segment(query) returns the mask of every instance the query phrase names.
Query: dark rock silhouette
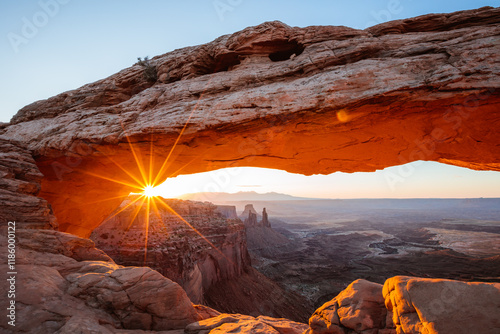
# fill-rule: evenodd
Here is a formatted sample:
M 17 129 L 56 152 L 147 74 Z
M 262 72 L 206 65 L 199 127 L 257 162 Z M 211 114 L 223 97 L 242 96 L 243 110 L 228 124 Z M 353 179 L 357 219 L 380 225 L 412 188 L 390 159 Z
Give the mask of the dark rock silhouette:
M 260 225 L 264 227 L 271 227 L 270 221 L 268 219 L 268 215 L 266 211 L 266 208 L 263 208 L 262 217 L 262 221 L 261 219 Z

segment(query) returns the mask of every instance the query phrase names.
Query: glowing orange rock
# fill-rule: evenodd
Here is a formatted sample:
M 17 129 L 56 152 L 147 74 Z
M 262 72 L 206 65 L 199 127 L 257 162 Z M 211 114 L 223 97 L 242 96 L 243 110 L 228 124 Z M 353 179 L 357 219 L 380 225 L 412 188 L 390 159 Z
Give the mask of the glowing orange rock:
M 150 59 L 150 65 L 156 67 L 158 80 L 154 83 L 143 77 L 144 66 L 135 65 L 107 78 L 24 107 L 12 120 L 11 124 L 0 129 L 0 134 L 23 142 L 33 151 L 37 164 L 44 175 L 41 195 L 51 203 L 62 230 L 86 237 L 114 209 L 129 192 L 144 188 L 140 183 L 150 171 L 162 181 L 170 175 L 194 173 L 234 166 L 270 167 L 308 175 L 320 173 L 370 171 L 417 160 L 431 160 L 477 169 L 500 170 L 499 133 L 500 124 L 498 78 L 500 8 L 484 8 L 447 14 L 434 14 L 386 23 L 363 30 L 330 26 L 292 28 L 280 22 L 269 22 L 221 37 L 204 45 L 181 49 Z

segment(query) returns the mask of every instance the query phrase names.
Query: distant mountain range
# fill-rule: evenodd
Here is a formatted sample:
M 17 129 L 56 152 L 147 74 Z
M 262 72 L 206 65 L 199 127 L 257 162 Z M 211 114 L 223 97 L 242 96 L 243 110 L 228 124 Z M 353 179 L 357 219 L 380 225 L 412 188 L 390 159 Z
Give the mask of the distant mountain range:
M 256 192 L 252 191 L 247 191 L 245 192 L 230 193 L 218 192 L 206 192 L 186 194 L 179 197 L 180 199 L 198 201 L 220 202 L 235 201 L 281 201 L 304 200 L 315 200 L 318 198 L 297 197 L 290 195 L 280 193 L 272 192 L 260 194 Z

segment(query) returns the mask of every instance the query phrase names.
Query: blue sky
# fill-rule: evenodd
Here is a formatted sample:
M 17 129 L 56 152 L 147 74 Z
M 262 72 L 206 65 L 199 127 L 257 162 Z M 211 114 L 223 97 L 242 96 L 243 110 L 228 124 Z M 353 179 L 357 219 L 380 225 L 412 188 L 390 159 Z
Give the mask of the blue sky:
M 43 0 L 7 1 L 0 1 L 0 102 L 0 122 L 8 122 L 18 109 L 36 100 L 43 99 L 103 78 L 135 63 L 137 57 L 154 56 L 179 48 L 208 42 L 221 35 L 235 32 L 249 26 L 272 20 L 279 20 L 292 26 L 325 25 L 342 25 L 362 29 L 381 22 L 431 13 L 450 12 L 487 6 L 498 6 L 499 1 L 465 0 L 460 1 L 394 0 L 327 1 L 199 0 L 172 1 L 146 0 Z M 438 169 L 432 164 L 420 164 L 418 170 L 425 168 L 426 173 L 438 173 Z M 461 178 L 477 184 L 472 175 L 484 175 L 492 172 L 471 172 L 469 176 Z M 500 180 L 498 176 L 489 176 L 490 183 L 500 190 Z

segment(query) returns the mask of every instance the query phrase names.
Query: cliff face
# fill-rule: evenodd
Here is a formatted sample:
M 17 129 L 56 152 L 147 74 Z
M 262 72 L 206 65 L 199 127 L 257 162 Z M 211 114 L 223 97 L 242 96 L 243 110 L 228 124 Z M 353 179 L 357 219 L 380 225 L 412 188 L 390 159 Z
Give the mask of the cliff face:
M 219 212 L 219 208 L 213 204 L 189 201 L 156 199 L 169 206 L 171 210 L 157 203 L 157 209 L 151 209 L 148 223 L 146 217 L 146 205 L 140 205 L 140 201 L 133 203 L 134 198 L 129 198 L 106 220 L 92 233 L 91 238 L 97 246 L 108 254 L 119 264 L 135 266 L 148 266 L 180 284 L 194 303 L 204 302 L 204 294 L 214 283 L 238 278 L 250 264 L 247 248 L 244 227 L 239 219 L 227 219 Z M 144 252 L 147 241 L 147 253 Z
M 249 218 L 249 214 L 251 213 L 255 215 L 257 219 L 257 212 L 253 206 L 253 204 L 246 204 L 244 208 L 244 211 L 241 213 L 240 218 L 243 220 Z
M 155 198 L 156 204 L 152 204 L 148 223 L 146 219 L 147 205 L 135 202 L 132 196 L 122 204 L 112 215 L 93 231 L 91 239 L 115 261 L 120 265 L 150 267 L 182 286 L 192 302 L 205 304 L 225 312 L 249 314 L 254 316 L 263 315 L 289 318 L 295 320 L 305 321 L 313 309 L 302 297 L 286 291 L 251 267 L 244 224 L 238 219 L 228 219 L 223 214 L 220 207 L 207 202 L 198 202 Z M 224 212 L 232 215 L 236 211 L 234 207 L 224 208 Z M 147 253 L 145 253 L 146 237 L 147 235 Z
M 229 219 L 238 219 L 237 213 L 236 212 L 236 208 L 235 206 L 227 205 L 217 205 L 217 210 L 222 213 L 223 216 Z
M 138 178 L 141 173 L 134 155 L 163 180 L 170 175 L 201 172 L 225 167 L 250 166 L 274 168 L 307 175 L 320 173 L 370 171 L 417 160 L 437 161 L 475 169 L 499 170 L 500 159 L 497 130 L 500 126 L 499 61 L 500 8 L 484 8 L 447 14 L 434 14 L 386 23 L 363 30 L 331 26 L 292 28 L 280 22 L 269 22 L 225 36 L 203 45 L 181 49 L 152 58 L 150 64 L 156 68 L 158 80 L 152 83 L 143 77 L 143 66 L 135 65 L 107 78 L 23 108 L 0 133 L 23 142 L 34 153 L 37 164 L 44 175 L 41 195 L 51 203 L 62 230 L 87 237 L 122 200 L 112 198 L 135 191 L 127 185 L 110 181 L 134 182 L 129 173 Z M 130 148 L 128 140 L 135 146 L 135 154 Z
M 246 204 L 244 210 L 240 216 L 243 221 L 244 221 L 245 227 L 249 228 L 250 227 L 271 227 L 270 223 L 268 219 L 268 215 L 265 208 L 263 208 L 262 214 L 259 216 L 257 212 L 253 206 L 253 204 Z
M 37 167 L 31 153 L 19 143 L 0 136 L 0 226 L 7 225 L 8 222 L 16 222 L 16 227 L 25 228 L 56 229 L 58 226 L 57 221 L 47 201 L 37 196 L 41 188 L 41 183 L 43 176 Z

